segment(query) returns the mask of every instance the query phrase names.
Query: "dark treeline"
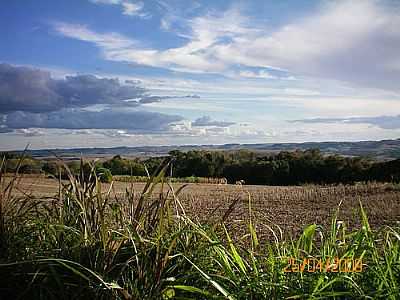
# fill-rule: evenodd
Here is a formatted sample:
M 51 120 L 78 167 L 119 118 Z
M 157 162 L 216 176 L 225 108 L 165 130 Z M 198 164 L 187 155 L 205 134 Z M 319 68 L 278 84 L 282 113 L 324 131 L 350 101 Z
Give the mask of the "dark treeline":
M 318 184 L 349 183 L 364 181 L 400 182 L 400 159 L 384 162 L 377 162 L 363 157 L 345 157 L 337 155 L 324 155 L 318 150 L 313 149 L 304 151 L 281 152 L 277 154 L 262 154 L 244 150 L 233 152 L 211 151 L 190 151 L 186 152 L 176 151 L 171 151 L 170 156 L 174 159 L 168 174 L 174 177 L 225 177 L 229 183 L 234 183 L 239 180 L 244 180 L 246 184 L 279 185 L 294 185 L 311 183 Z M 95 162 L 95 167 L 102 174 L 109 172 L 113 175 L 147 176 L 147 172 L 152 173 L 164 158 L 160 157 L 154 157 L 146 159 L 127 159 L 118 155 L 108 160 Z M 22 165 L 21 171 L 28 173 L 44 172 L 50 174 L 57 175 L 60 169 L 54 161 L 40 161 L 29 158 Z M 12 169 L 17 164 L 18 158 L 8 154 L 7 161 L 8 169 Z M 69 167 L 75 173 L 79 172 L 80 166 L 80 161 L 73 161 L 68 163 Z
M 240 151 L 231 153 L 221 152 L 190 151 L 186 152 L 173 151 L 169 153 L 175 158 L 173 169 L 174 177 L 198 176 L 205 177 L 226 177 L 229 183 L 233 183 L 238 180 L 243 180 L 248 184 L 279 185 L 294 185 L 310 183 L 322 184 L 341 183 L 353 183 L 359 181 L 383 181 L 400 182 L 400 159 L 387 162 L 376 162 L 366 158 L 356 157 L 345 157 L 337 155 L 324 155 L 317 149 L 303 151 L 281 152 L 275 155 L 262 155 L 258 153 L 247 151 Z

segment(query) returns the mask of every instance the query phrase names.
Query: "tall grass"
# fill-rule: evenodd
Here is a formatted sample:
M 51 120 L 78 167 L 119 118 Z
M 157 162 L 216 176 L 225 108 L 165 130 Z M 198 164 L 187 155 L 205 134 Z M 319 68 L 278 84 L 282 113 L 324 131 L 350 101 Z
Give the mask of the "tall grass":
M 322 228 L 314 224 L 307 226 L 298 239 L 283 239 L 279 228 L 268 227 L 275 238 L 271 240 L 259 240 L 257 233 L 257 224 L 252 217 L 251 199 L 249 195 L 248 231 L 246 235 L 239 236 L 225 227 L 224 222 L 234 209 L 234 202 L 220 221 L 212 224 L 199 224 L 187 217 L 178 197 L 184 186 L 175 191 L 165 175 L 170 161 L 165 161 L 149 178 L 142 191 L 135 191 L 133 184 L 128 186 L 123 197 L 115 196 L 112 183 L 106 190 L 97 177 L 94 166 L 76 176 L 64 165 L 69 179 L 67 183 L 59 181 L 59 193 L 53 197 L 36 199 L 28 195 L 16 196 L 13 190 L 20 177 L 17 173 L 8 181 L 4 180 L 3 173 L 6 163 L 3 159 L 0 171 L 1 190 L 0 197 L 0 234 L 1 239 L 0 266 L 0 299 L 226 299 L 351 299 L 398 299 L 400 279 L 400 228 L 384 227 L 377 231 L 370 228 L 367 216 L 361 204 L 359 209 L 362 226 L 357 230 L 347 231 L 345 224 L 337 219 L 337 213 L 332 217 L 331 228 Z M 362 258 L 363 272 L 344 273 L 340 272 L 283 272 L 291 260 L 301 266 L 305 259 L 317 258 L 325 262 L 335 257 L 353 259 Z

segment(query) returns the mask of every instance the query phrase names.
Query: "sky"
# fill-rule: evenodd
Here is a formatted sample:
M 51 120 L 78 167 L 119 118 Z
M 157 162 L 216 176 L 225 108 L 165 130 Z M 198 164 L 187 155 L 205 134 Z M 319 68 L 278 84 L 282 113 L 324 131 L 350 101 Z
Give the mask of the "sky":
M 347 1 L 309 0 L 265 0 L 243 1 L 215 0 L 192 1 L 176 0 L 16 0 L 0 2 L 0 150 L 22 149 L 29 144 L 30 149 L 161 145 L 335 141 L 378 140 L 400 138 L 400 1 L 356 0 Z

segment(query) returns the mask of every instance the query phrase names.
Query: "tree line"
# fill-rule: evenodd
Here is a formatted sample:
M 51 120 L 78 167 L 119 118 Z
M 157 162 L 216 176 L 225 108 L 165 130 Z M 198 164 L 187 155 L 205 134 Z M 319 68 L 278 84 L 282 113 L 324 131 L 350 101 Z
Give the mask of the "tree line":
M 345 157 L 338 155 L 325 155 L 316 148 L 304 151 L 283 151 L 277 154 L 262 154 L 245 150 L 233 152 L 221 152 L 191 151 L 185 152 L 173 151 L 169 154 L 174 157 L 173 174 L 177 177 L 191 176 L 218 177 L 226 177 L 229 183 L 234 183 L 239 180 L 244 180 L 246 184 L 279 185 L 319 184 L 352 183 L 362 181 L 400 182 L 400 159 L 386 162 L 379 162 L 363 157 Z
M 266 154 L 244 150 L 231 152 L 217 151 L 192 151 L 184 152 L 175 150 L 168 153 L 172 161 L 167 175 L 179 178 L 186 177 L 205 177 L 226 178 L 229 184 L 243 179 L 246 184 L 275 185 L 323 184 L 350 183 L 365 181 L 400 182 L 400 159 L 384 162 L 379 162 L 363 157 L 345 157 L 338 155 L 328 155 L 321 153 L 317 148 L 304 151 L 285 151 L 275 154 Z M 153 172 L 166 157 L 159 157 L 128 159 L 118 155 L 104 161 L 96 161 L 94 166 L 103 177 L 109 180 L 111 175 L 147 176 Z M 19 172 L 32 173 L 42 172 L 55 175 L 62 171 L 55 161 L 41 161 L 28 157 L 22 164 Z M 19 158 L 7 153 L 7 166 L 10 171 L 16 167 Z M 78 173 L 81 167 L 80 161 L 72 161 L 67 163 L 72 172 Z M 62 177 L 67 176 L 63 172 Z

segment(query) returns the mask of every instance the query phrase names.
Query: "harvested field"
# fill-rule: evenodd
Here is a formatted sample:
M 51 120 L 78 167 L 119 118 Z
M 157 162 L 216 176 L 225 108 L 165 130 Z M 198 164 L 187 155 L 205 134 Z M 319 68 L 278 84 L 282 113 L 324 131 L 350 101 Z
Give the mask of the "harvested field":
M 359 225 L 358 207 L 360 199 L 368 215 L 371 226 L 377 228 L 386 225 L 392 225 L 400 221 L 400 188 L 391 184 L 370 184 L 327 186 L 295 186 L 287 187 L 265 186 L 198 184 L 188 184 L 183 190 L 179 198 L 188 216 L 195 220 L 210 222 L 221 219 L 232 203 L 237 200 L 235 207 L 226 222 L 240 231 L 246 230 L 244 225 L 249 219 L 249 196 L 251 200 L 252 214 L 259 233 L 269 235 L 268 225 L 279 233 L 278 225 L 287 234 L 297 235 L 306 225 L 314 223 L 325 227 L 330 225 L 331 219 L 340 202 L 342 202 L 338 219 L 345 222 L 351 228 Z M 21 178 L 17 188 L 20 193 L 26 193 L 38 197 L 55 195 L 58 191 L 58 180 L 37 176 L 25 176 Z M 130 184 L 122 182 L 113 182 L 113 188 L 116 196 L 121 195 Z M 133 183 L 134 190 L 139 194 L 143 188 L 144 183 Z M 182 184 L 173 184 L 175 190 Z M 104 190 L 108 188 L 109 184 L 103 184 Z M 156 197 L 160 190 L 159 188 L 153 196 Z

